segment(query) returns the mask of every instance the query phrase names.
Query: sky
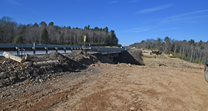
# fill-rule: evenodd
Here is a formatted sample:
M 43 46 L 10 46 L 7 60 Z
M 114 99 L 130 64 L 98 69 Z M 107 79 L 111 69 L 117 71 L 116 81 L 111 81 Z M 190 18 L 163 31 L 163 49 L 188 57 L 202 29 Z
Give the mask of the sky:
M 208 0 L 0 0 L 0 18 L 7 16 L 13 18 L 17 23 L 26 24 L 24 25 L 38 23 L 38 25 L 41 21 L 45 21 L 47 24 L 54 21 L 54 25 L 57 25 L 61 27 L 67 26 L 83 28 L 88 25 L 92 28 L 96 27 L 103 28 L 107 26 L 109 30 L 114 30 L 119 40 L 119 44 L 125 46 L 148 39 L 155 39 L 159 38 L 163 39 L 168 36 L 169 38 L 177 40 L 188 40 L 192 39 L 198 42 L 201 40 L 205 42 L 208 41 Z

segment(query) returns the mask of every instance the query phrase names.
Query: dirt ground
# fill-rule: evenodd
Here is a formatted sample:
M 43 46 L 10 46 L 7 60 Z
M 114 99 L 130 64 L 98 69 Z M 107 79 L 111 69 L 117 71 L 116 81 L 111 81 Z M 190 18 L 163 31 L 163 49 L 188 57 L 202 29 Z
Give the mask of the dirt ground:
M 142 55 L 142 59 L 145 66 L 125 63 L 113 64 L 99 62 L 93 63 L 84 69 L 72 72 L 70 71 L 63 72 L 62 76 L 58 76 L 54 77 L 49 81 L 33 83 L 34 84 L 24 84 L 24 81 L 16 83 L 15 84 L 0 88 L 0 109 L 7 111 L 8 110 L 35 111 L 92 111 L 144 111 L 173 111 L 177 110 L 184 111 L 208 111 L 208 83 L 204 79 L 203 65 L 188 62 L 175 58 L 167 58 L 164 56 L 149 55 L 148 52 Z
M 166 54 L 156 55 L 155 54 L 151 55 L 150 56 L 150 52 L 149 50 L 145 50 L 145 53 L 141 53 L 143 54 L 142 58 L 143 56 L 143 63 L 144 61 L 145 65 L 150 66 L 156 66 L 160 65 L 169 67 L 173 67 L 188 68 L 195 68 L 202 69 L 204 68 L 204 64 L 198 64 L 187 61 L 177 58 L 173 57 L 174 58 L 167 57 Z

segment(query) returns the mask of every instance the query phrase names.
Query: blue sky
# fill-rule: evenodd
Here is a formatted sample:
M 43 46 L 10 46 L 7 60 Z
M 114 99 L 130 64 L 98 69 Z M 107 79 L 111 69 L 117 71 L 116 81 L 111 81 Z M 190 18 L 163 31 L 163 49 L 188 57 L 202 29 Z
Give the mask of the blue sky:
M 187 40 L 194 39 L 197 43 L 200 40 L 204 41 L 208 41 L 208 0 L 0 0 L 0 19 L 4 16 L 8 16 L 14 19 L 17 23 L 26 24 L 34 24 L 35 22 L 39 23 L 44 20 L 47 24 L 52 21 L 55 25 L 62 26 L 67 26 L 83 28 L 88 25 L 92 28 L 96 27 L 103 28 L 108 25 L 109 30 L 114 30 L 119 40 L 119 43 L 125 46 L 151 38 L 156 39 L 159 37 L 163 39 L 168 35 L 171 39 L 180 40 Z

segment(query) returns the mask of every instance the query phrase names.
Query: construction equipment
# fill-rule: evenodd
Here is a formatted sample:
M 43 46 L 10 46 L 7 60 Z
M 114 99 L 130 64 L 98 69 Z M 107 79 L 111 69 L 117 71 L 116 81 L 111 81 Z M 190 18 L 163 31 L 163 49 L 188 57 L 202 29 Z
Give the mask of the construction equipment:
M 207 83 L 208 81 L 208 57 L 206 60 L 204 72 L 204 76 Z
M 168 55 L 168 54 L 165 56 L 173 58 L 174 56 L 171 54 Z
M 154 51 L 150 52 L 150 55 L 154 54 L 159 55 L 163 54 L 162 53 L 161 51 L 157 50 L 152 50 Z

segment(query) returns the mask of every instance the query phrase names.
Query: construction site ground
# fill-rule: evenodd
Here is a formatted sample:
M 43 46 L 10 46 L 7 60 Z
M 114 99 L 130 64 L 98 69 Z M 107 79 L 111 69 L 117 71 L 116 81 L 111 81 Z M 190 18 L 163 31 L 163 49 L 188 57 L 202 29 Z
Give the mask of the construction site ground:
M 208 84 L 204 79 L 204 66 L 199 64 L 193 63 L 175 58 L 168 58 L 164 55 L 150 55 L 148 50 L 138 58 L 133 55 L 132 56 L 142 64 L 138 65 L 120 62 L 113 64 L 113 62 L 104 57 L 98 56 L 80 56 L 74 55 L 68 56 L 69 60 L 68 61 L 74 60 L 78 68 L 74 69 L 76 67 L 68 63 L 71 68 L 70 70 L 62 71 L 57 70 L 54 74 L 47 70 L 47 68 L 42 68 L 47 71 L 41 71 L 51 76 L 48 78 L 40 81 L 41 76 L 37 76 L 34 80 L 30 77 L 24 80 L 16 82 L 12 82 L 0 88 L 0 109 L 4 111 L 10 110 L 31 111 L 106 111 L 208 111 Z M 0 60 L 0 64 L 3 68 L 4 59 Z M 82 63 L 84 61 L 86 65 L 81 66 L 77 63 Z M 48 69 L 56 71 L 56 69 L 50 68 Z M 143 60 L 141 62 L 137 59 Z M 136 54 L 135 52 L 130 54 Z M 6 71 L 6 69 L 1 69 Z

